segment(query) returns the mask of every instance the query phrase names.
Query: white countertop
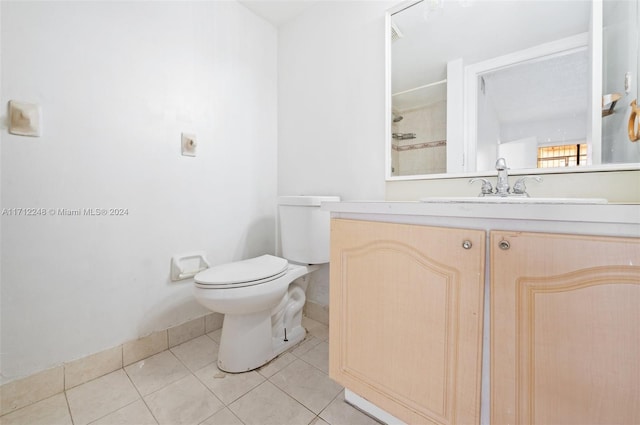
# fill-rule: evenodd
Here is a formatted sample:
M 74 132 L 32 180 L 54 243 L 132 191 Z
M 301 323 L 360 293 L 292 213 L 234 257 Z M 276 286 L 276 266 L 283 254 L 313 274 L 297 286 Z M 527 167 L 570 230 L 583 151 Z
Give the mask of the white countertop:
M 375 201 L 322 202 L 322 209 L 331 212 L 332 217 L 433 225 L 461 226 L 484 229 L 508 229 L 528 231 L 546 231 L 640 237 L 640 204 L 537 204 L 533 203 L 519 204 L 507 204 L 458 202 L 397 202 Z

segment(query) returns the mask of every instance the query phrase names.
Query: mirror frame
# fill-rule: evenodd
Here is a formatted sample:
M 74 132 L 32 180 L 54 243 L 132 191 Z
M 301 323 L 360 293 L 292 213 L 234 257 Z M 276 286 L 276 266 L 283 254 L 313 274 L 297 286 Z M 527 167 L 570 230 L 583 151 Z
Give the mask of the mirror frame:
M 401 176 L 391 176 L 392 164 L 392 70 L 391 16 L 424 0 L 408 0 L 400 3 L 387 10 L 385 14 L 385 171 L 385 181 L 403 181 L 484 177 L 494 176 L 496 172 L 492 170 L 431 174 L 421 174 Z M 593 134 L 599 134 L 598 139 L 601 139 L 601 118 L 602 78 L 602 55 L 591 55 L 592 91 L 590 123 L 592 136 L 587 138 L 587 143 L 594 147 Z M 595 164 L 584 167 L 575 167 L 567 168 L 563 167 L 551 168 L 519 169 L 510 170 L 510 174 L 515 175 L 555 174 L 584 173 L 610 171 L 631 171 L 640 170 L 640 163 L 619 163 L 617 164 Z M 603 27 L 603 5 L 602 0 L 592 0 L 592 29 L 589 42 L 602 45 Z M 471 142 L 468 135 L 470 119 L 467 115 L 468 107 L 465 107 L 463 120 L 465 124 L 463 129 L 465 133 L 464 142 L 464 150 L 468 149 L 467 144 Z M 468 94 L 465 86 L 464 94 L 466 99 Z M 597 152 L 599 155 L 600 145 L 598 140 Z M 599 84 L 592 84 L 597 80 Z

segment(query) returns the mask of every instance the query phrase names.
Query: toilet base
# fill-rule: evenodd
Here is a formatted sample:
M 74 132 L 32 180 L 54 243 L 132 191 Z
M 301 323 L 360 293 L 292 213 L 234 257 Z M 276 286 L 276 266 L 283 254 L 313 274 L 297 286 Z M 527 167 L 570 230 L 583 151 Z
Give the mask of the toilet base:
M 272 338 L 272 344 L 274 351 L 274 357 L 281 354 L 302 341 L 306 337 L 306 332 L 305 328 L 300 325 L 291 330 L 292 331 L 287 330 L 287 342 L 280 338 Z
M 271 326 L 271 315 L 267 312 L 248 315 L 225 315 L 220 342 L 217 365 L 220 370 L 231 373 L 237 373 L 246 372 L 261 367 L 276 357 L 303 340 L 306 335 L 306 329 L 300 325 L 294 327 L 291 331 L 287 330 L 287 341 L 281 338 L 272 337 Z
M 249 371 L 262 366 L 303 340 L 307 332 L 301 324 L 303 307 L 306 299 L 305 293 L 308 283 L 307 275 L 320 267 L 316 265 L 300 265 L 290 264 L 287 274 L 280 279 L 290 282 L 286 291 L 278 304 L 269 310 L 246 314 L 242 309 L 228 310 L 225 315 L 223 324 L 217 363 L 220 370 L 232 373 L 239 373 Z M 215 305 L 210 306 L 206 304 L 207 299 L 202 296 L 195 299 L 214 310 Z M 243 314 L 231 314 L 237 311 Z
M 259 367 L 272 359 L 271 334 L 271 324 L 269 312 L 260 312 L 254 314 L 236 315 L 226 314 L 224 318 L 217 363 L 220 370 L 233 373 L 245 372 Z

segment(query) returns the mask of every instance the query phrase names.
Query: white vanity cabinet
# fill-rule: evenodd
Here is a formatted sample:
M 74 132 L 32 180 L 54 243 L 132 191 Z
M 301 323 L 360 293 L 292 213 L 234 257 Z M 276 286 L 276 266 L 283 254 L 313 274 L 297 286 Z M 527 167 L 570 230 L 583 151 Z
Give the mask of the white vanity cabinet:
M 332 211 L 331 292 L 330 307 L 330 375 L 354 395 L 346 400 L 390 423 L 427 424 L 523 424 L 578 423 L 583 424 L 640 423 L 640 205 L 527 205 L 440 205 L 413 203 L 340 203 L 326 208 Z

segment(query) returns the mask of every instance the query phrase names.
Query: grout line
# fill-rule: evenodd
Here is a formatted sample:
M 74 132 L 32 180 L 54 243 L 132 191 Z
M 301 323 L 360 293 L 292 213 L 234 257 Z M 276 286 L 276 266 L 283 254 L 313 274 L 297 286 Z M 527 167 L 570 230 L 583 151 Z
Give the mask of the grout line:
M 191 371 L 191 370 L 179 357 L 174 354 L 174 355 L 184 366 L 189 372 L 199 383 L 203 385 L 208 392 L 216 399 L 221 402 L 223 406 L 221 409 L 215 412 L 210 416 L 203 420 L 201 423 L 204 422 L 211 417 L 228 407 L 211 389 L 197 376 L 195 371 Z M 198 371 L 203 369 L 209 366 L 217 361 L 213 361 L 198 369 Z
M 309 423 L 308 425 L 315 425 L 318 421 L 320 419 L 318 415 L 316 415 Z
M 291 395 L 273 383 L 272 384 L 269 380 L 269 383 L 278 390 L 282 392 L 284 394 L 289 398 L 293 400 L 298 404 L 311 413 L 315 416 L 317 416 L 317 414 L 310 409 Z
M 127 372 L 123 367 L 122 369 L 130 383 L 138 394 L 140 398 L 140 399 L 144 404 L 146 408 L 150 413 L 157 424 L 159 424 L 159 422 L 153 411 L 147 403 L 143 396 Z
M 240 419 L 228 406 L 225 406 L 225 409 L 228 409 L 231 414 L 236 418 L 239 419 L 237 420 L 243 424 L 245 424 L 245 422 Z
M 139 399 L 133 401 L 132 402 L 120 407 L 115 410 L 108 413 L 98 418 L 92 420 L 86 425 L 90 425 L 97 421 L 98 421 L 129 406 L 141 400 Z M 152 415 L 153 417 L 153 412 Z M 154 419 L 155 421 L 155 416 Z
M 297 360 L 301 361 L 309 366 L 310 366 L 317 370 L 323 375 L 325 375 L 329 379 L 333 381 L 328 375 L 328 373 L 307 362 L 299 358 L 298 358 L 284 367 L 271 376 L 274 377 L 280 373 L 294 364 Z M 331 399 L 328 404 L 321 409 L 316 415 L 318 417 L 340 394 L 340 393 L 344 391 L 344 387 L 340 386 L 342 388 L 336 395 L 336 396 Z M 271 377 L 267 379 L 271 382 L 271 383 L 291 397 L 297 400 L 293 395 L 289 394 L 286 390 L 282 388 L 274 382 L 270 381 Z M 299 401 L 299 403 L 309 410 L 311 410 L 305 405 Z M 312 413 L 316 413 L 312 411 Z
M 64 390 L 63 393 L 67 406 L 67 408 L 72 425 L 76 424 L 75 423 L 70 407 L 69 401 L 68 399 L 66 390 Z
M 123 370 L 124 372 L 124 366 L 125 368 L 124 361 L 124 344 L 121 344 L 121 367 Z M 126 372 L 125 373 L 126 375 Z

